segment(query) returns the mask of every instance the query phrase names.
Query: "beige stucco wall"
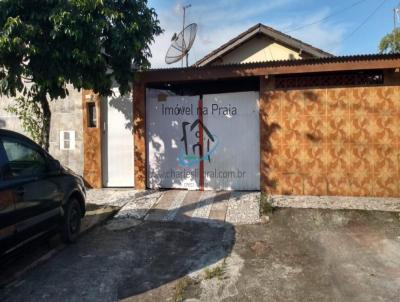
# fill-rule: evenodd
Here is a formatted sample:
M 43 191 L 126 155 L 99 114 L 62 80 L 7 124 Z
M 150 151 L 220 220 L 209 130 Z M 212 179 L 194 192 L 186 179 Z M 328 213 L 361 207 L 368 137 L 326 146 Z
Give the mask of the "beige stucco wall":
M 65 99 L 52 101 L 50 104 L 52 115 L 50 137 L 50 145 L 49 150 L 50 154 L 59 160 L 64 165 L 70 168 L 79 174 L 83 174 L 83 162 L 82 121 L 82 101 L 81 92 L 75 89 L 71 86 L 67 86 L 70 95 Z M 12 103 L 12 100 L 3 96 L 0 99 L 0 128 L 18 132 L 28 136 L 21 127 L 21 123 L 16 116 L 6 111 L 6 107 Z M 60 130 L 68 131 L 75 131 L 75 150 L 60 150 Z
M 216 65 L 222 64 L 241 63 L 245 63 L 267 61 L 280 60 L 297 59 L 301 59 L 302 57 L 297 51 L 293 50 L 275 42 L 270 39 L 262 36 L 257 36 L 230 52 L 225 55 L 211 64 Z

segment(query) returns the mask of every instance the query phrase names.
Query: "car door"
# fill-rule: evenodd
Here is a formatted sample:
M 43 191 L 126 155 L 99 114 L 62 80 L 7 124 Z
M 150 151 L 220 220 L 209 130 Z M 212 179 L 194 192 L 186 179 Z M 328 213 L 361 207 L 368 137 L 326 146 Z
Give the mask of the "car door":
M 19 240 L 23 240 L 47 229 L 50 225 L 53 226 L 61 214 L 61 201 L 62 197 L 61 190 L 58 180 L 58 176 L 48 172 L 48 160 L 45 153 L 36 145 L 27 140 L 17 137 L 6 136 L 1 138 L 1 141 L 7 161 L 5 176 L 5 181 L 12 190 L 15 197 L 15 211 L 16 229 Z
M 6 250 L 14 238 L 15 233 L 16 229 L 15 208 L 15 199 L 13 191 L 10 187 L 6 186 L 3 179 L 6 163 L 6 159 L 1 144 L 0 145 L 0 253 Z

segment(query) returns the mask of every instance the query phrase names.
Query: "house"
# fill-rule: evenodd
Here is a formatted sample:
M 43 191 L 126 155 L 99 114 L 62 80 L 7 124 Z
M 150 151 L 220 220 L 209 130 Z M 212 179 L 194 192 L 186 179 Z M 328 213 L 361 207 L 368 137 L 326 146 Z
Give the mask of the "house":
M 66 124 L 72 119 L 67 109 L 55 122 L 63 124 L 52 135 L 51 151 L 67 165 L 73 159 L 91 187 L 110 186 L 144 188 L 178 188 L 204 190 L 259 190 L 273 194 L 379 196 L 400 196 L 400 171 L 398 167 L 400 128 L 398 124 L 400 117 L 400 55 L 368 55 L 337 57 L 261 24 L 257 24 L 187 68 L 153 69 L 139 74 L 132 97 L 116 95 L 105 100 L 89 91 L 83 91 L 79 99 L 69 100 L 70 104 L 75 104 L 76 114 L 81 120 L 72 125 Z M 76 150 L 59 150 L 64 146 L 75 145 Z M 76 133 L 65 136 L 59 134 L 70 129 Z M 75 144 L 65 143 L 69 138 L 75 138 Z M 13 124 L 1 116 L 7 126 Z
M 221 65 L 241 63 L 247 63 L 271 61 L 281 60 L 302 59 L 332 57 L 333 55 L 272 28 L 259 23 L 240 34 L 196 62 L 195 66 L 217 65 Z
M 51 102 L 52 120 L 50 139 L 50 153 L 71 169 L 82 175 L 84 174 L 90 185 L 97 187 L 134 187 L 133 155 L 132 125 L 132 102 L 130 96 L 119 97 L 117 88 L 114 89 L 115 95 L 102 102 L 99 108 L 93 106 L 96 102 L 91 102 L 84 108 L 85 103 L 98 97 L 84 92 L 80 92 L 68 86 L 70 94 L 65 100 Z M 325 52 L 261 24 L 257 24 L 211 53 L 196 63 L 198 66 L 213 65 L 218 62 L 229 63 L 283 59 L 331 56 Z M 0 107 L 0 127 L 20 132 L 25 134 L 17 117 L 9 113 L 5 110 L 13 101 L 1 96 Z M 83 141 L 86 134 L 88 142 L 98 135 L 100 140 L 92 143 L 101 144 L 102 152 L 93 154 L 86 152 L 89 159 L 84 172 L 84 150 Z M 91 165 L 101 168 L 100 176 L 91 173 Z M 83 132 L 83 123 L 90 126 L 86 133 Z M 92 177 L 96 179 L 95 183 L 91 181 Z M 263 53 L 268 55 L 263 57 Z M 92 136 L 93 131 L 96 135 Z
M 400 197 L 399 143 L 400 133 L 400 54 L 387 55 L 367 55 L 317 58 L 218 65 L 194 66 L 188 68 L 156 69 L 141 73 L 134 89 L 134 110 L 135 188 L 175 188 L 223 190 L 259 190 L 272 194 L 369 196 L 388 197 Z M 210 161 L 204 159 L 194 166 L 182 167 L 177 164 L 180 150 L 184 147 L 180 140 L 182 133 L 180 125 L 187 122 L 191 123 L 199 118 L 218 143 Z M 197 138 L 204 152 L 206 148 L 205 133 L 200 126 Z M 162 106 L 176 108 L 173 114 L 163 115 Z M 196 111 L 182 110 L 182 106 L 200 108 Z M 159 94 L 168 96 L 160 102 Z M 91 145 L 95 154 L 96 146 Z

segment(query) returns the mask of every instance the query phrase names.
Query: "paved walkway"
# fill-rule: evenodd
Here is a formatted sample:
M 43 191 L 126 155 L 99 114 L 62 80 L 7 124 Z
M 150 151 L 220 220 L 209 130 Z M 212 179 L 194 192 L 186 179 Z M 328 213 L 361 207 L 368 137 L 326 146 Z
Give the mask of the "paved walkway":
M 140 192 L 130 189 L 95 189 L 88 191 L 87 199 L 88 203 L 113 205 L 121 208 L 115 218 L 132 218 L 136 220 L 161 221 L 186 221 L 209 222 L 227 222 L 235 225 L 259 223 L 259 192 L 215 191 L 195 191 L 179 190 L 153 191 L 149 190 Z M 331 196 L 276 196 L 271 196 L 272 205 L 276 207 L 338 209 L 346 209 L 367 210 L 400 212 L 400 198 L 345 197 Z
M 104 189 L 102 190 L 90 190 L 88 193 L 88 203 L 102 204 L 107 203 L 121 207 L 120 211 L 115 217 L 115 219 L 126 218 L 131 218 L 139 220 L 158 221 L 175 221 L 186 222 L 190 221 L 201 222 L 225 222 L 237 225 L 242 224 L 251 224 L 259 222 L 259 192 L 248 192 L 206 191 L 202 192 L 198 191 L 174 190 L 162 191 L 153 191 L 137 192 L 133 195 L 133 190 Z

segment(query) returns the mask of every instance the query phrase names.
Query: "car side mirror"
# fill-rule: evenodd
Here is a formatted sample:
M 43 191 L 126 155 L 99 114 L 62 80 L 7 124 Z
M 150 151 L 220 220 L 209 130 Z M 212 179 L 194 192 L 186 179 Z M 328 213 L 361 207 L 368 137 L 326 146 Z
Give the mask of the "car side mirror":
M 52 160 L 48 162 L 48 170 L 53 172 L 58 171 L 62 170 L 61 169 L 61 165 L 59 161 L 57 160 Z

